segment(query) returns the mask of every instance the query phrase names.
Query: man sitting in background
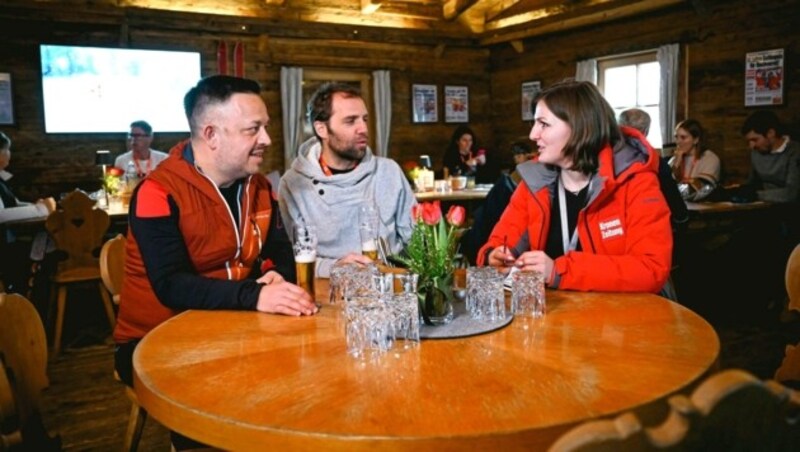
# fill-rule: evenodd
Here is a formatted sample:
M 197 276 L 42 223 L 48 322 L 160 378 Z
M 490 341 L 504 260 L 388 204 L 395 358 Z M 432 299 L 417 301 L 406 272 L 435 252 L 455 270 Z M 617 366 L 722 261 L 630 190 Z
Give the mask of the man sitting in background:
M 659 160 L 659 169 L 658 174 L 660 189 L 666 200 L 671 214 L 671 221 L 673 233 L 683 230 L 688 222 L 688 210 L 677 186 L 676 182 L 672 176 L 671 170 L 665 158 L 661 157 Z M 638 108 L 631 108 L 621 112 L 618 119 L 619 125 L 631 127 L 639 130 L 646 139 L 651 123 L 651 119 L 648 113 Z M 678 249 L 676 244 L 673 249 Z
M 288 230 L 297 222 L 316 226 L 318 234 L 316 272 L 318 277 L 328 277 L 332 266 L 339 258 L 365 263 L 372 261 L 361 255 L 361 243 L 359 228 L 355 227 L 361 206 L 374 206 L 379 212 L 379 235 L 388 242 L 389 253 L 399 253 L 410 238 L 413 226 L 410 208 L 417 203 L 408 182 L 398 164 L 393 160 L 373 155 L 367 145 L 368 137 L 367 108 L 358 90 L 346 84 L 327 83 L 320 87 L 308 102 L 308 119 L 316 135 L 301 145 L 292 166 L 282 177 L 279 192 L 280 207 Z
M 498 221 L 506 207 L 521 178 L 515 168 L 510 174 L 504 172 L 494 184 L 481 205 L 475 210 L 473 223 L 470 229 L 461 239 L 461 251 L 470 264 L 475 265 L 478 250 L 487 242 L 492 230 Z M 527 137 L 515 141 L 511 146 L 511 151 L 514 161 L 514 167 L 534 158 L 538 154 L 533 148 L 533 144 Z
M 150 124 L 142 120 L 138 120 L 130 124 L 130 131 L 127 137 L 128 151 L 122 154 L 116 158 L 114 166 L 126 171 L 128 170 L 128 165 L 132 163 L 137 177 L 142 178 L 146 176 L 158 165 L 167 158 L 168 154 L 150 148 L 153 138 L 153 132 Z
M 800 202 L 800 143 L 791 140 L 789 136 L 784 134 L 784 129 L 774 112 L 767 110 L 761 110 L 753 113 L 747 118 L 741 129 L 741 133 L 745 138 L 751 151 L 751 169 L 747 180 L 744 186 L 754 190 L 759 200 L 778 203 Z

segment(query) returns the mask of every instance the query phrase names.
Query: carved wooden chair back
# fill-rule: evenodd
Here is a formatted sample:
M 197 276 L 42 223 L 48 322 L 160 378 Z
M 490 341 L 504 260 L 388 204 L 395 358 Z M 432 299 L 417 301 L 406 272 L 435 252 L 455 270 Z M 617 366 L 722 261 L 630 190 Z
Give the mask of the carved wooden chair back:
M 119 295 L 121 291 L 124 272 L 126 237 L 120 234 L 115 237 L 105 242 L 101 250 L 100 257 L 100 272 L 102 280 L 105 286 L 111 294 L 113 300 L 117 305 L 119 302 Z
M 652 427 L 644 427 L 635 414 L 629 412 L 612 419 L 592 421 L 579 425 L 559 438 L 550 448 L 551 452 L 600 451 L 641 451 L 664 450 L 696 451 L 719 450 L 755 450 L 788 451 L 796 450 L 800 440 L 800 423 L 798 419 L 800 407 L 800 394 L 773 381 L 763 382 L 750 374 L 741 370 L 731 369 L 719 373 L 708 378 L 688 397 L 681 395 L 673 396 L 668 401 L 671 410 L 666 420 L 662 424 Z
M 47 359 L 47 341 L 41 318 L 32 303 L 20 295 L 0 293 L 0 359 L 2 366 L 0 373 L 0 417 L 6 420 L 6 414 L 12 412 L 18 426 L 22 426 L 33 413 L 40 412 L 42 392 L 49 384 L 46 373 Z
M 63 258 L 59 263 L 55 274 L 52 279 L 54 284 L 53 297 L 57 296 L 57 315 L 51 356 L 55 357 L 60 353 L 62 329 L 67 296 L 67 289 L 70 284 L 91 281 L 96 281 L 111 328 L 115 326 L 115 315 L 111 300 L 101 280 L 98 255 L 110 222 L 108 215 L 104 210 L 94 208 L 95 202 L 78 189 L 69 194 L 62 200 L 60 209 L 53 212 L 46 219 L 45 226 Z

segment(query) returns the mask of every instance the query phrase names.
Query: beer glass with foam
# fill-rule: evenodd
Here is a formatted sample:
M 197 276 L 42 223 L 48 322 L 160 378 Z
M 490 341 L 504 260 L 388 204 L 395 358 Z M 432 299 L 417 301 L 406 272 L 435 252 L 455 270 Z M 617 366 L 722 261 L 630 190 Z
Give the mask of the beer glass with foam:
M 361 242 L 361 246 L 362 254 L 374 261 L 378 261 L 378 244 L 377 242 L 379 234 L 379 217 L 377 209 L 373 206 L 362 206 L 359 211 L 359 230 Z
M 297 285 L 307 291 L 313 298 L 315 295 L 314 288 L 315 268 L 315 264 L 317 253 L 317 244 L 318 240 L 315 228 L 311 225 L 299 224 L 294 226 L 294 239 L 293 244 L 296 267 L 297 279 Z

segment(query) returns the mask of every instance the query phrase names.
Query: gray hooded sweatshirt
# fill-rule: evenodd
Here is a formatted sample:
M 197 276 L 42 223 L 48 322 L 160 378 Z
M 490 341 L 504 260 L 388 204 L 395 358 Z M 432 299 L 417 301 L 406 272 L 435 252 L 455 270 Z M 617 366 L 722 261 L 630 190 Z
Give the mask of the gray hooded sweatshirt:
M 380 236 L 388 242 L 391 253 L 399 253 L 410 238 L 413 226 L 411 208 L 416 202 L 413 192 L 398 164 L 390 159 L 374 156 L 369 148 L 355 169 L 347 173 L 326 176 L 319 163 L 321 146 L 317 138 L 313 137 L 301 145 L 291 167 L 282 177 L 279 188 L 279 202 L 282 217 L 288 232 L 299 221 L 316 226 L 318 237 L 316 272 L 317 277 L 329 277 L 331 265 L 348 253 L 361 253 L 361 243 L 358 225 L 360 206 L 374 205 L 380 213 Z

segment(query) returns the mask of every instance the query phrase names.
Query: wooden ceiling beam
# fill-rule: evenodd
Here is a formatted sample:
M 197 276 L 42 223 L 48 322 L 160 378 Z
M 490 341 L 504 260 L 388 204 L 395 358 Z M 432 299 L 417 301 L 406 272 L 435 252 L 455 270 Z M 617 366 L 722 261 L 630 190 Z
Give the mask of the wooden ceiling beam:
M 518 3 L 522 0 L 501 0 L 501 1 L 487 9 L 485 13 L 485 21 L 488 22 L 493 20 L 500 15 L 505 11 Z
M 382 4 L 382 0 L 361 0 L 361 13 L 367 15 L 373 14 Z
M 480 0 L 445 0 L 443 4 L 443 18 L 448 21 L 458 19 L 461 14 Z
M 627 0 L 592 0 L 592 6 L 574 7 L 567 6 L 553 7 L 563 9 L 558 13 L 538 10 L 498 21 L 487 23 L 485 35 L 480 41 L 480 45 L 489 45 L 528 38 L 618 19 L 656 10 L 679 4 L 685 3 L 686 0 L 651 0 L 647 1 Z M 525 21 L 517 16 L 524 16 Z M 567 11 L 562 8 L 572 8 Z M 508 22 L 513 19 L 513 23 Z

